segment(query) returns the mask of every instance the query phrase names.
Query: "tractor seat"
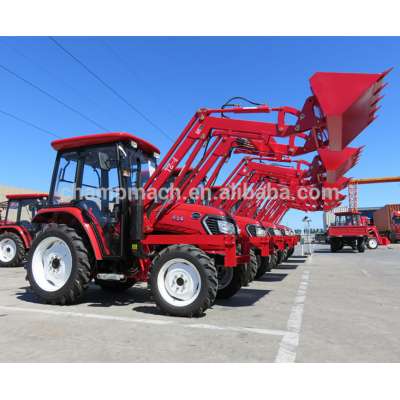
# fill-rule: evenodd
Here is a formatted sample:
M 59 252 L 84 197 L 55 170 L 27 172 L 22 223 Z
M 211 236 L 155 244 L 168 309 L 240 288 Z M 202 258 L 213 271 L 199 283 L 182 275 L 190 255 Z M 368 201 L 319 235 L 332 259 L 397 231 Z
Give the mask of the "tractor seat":
M 107 218 L 101 211 L 101 210 L 98 205 L 95 201 L 91 200 L 83 199 L 85 200 L 81 200 L 76 203 L 77 207 L 78 207 L 88 212 L 90 211 L 94 216 L 99 224 L 103 227 L 105 226 L 107 222 Z
M 19 225 L 26 229 L 28 231 L 33 231 L 33 226 L 31 222 L 26 220 L 23 220 L 19 222 Z

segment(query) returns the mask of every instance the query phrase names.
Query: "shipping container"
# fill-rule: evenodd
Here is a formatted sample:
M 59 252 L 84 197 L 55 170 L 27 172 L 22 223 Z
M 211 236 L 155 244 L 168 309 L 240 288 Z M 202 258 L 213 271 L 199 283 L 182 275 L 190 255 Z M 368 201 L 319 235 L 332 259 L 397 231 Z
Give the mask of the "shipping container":
M 379 209 L 374 212 L 373 217 L 374 223 L 380 233 L 388 237 L 392 242 L 400 239 L 400 217 L 396 217 L 396 213 L 400 213 L 400 204 L 389 204 Z

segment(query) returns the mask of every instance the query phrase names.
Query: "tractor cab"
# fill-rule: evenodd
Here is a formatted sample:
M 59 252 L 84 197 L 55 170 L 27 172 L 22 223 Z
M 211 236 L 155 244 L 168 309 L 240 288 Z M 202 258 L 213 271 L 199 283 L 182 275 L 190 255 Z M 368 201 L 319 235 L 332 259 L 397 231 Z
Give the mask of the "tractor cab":
M 42 210 L 37 219 L 49 218 L 51 209 L 57 208 L 58 219 L 66 219 L 65 223 L 70 223 L 70 219 L 77 219 L 86 230 L 87 235 L 96 237 L 96 242 L 100 244 L 96 251 L 102 257 L 120 257 L 126 255 L 128 251 L 128 237 L 132 239 L 142 236 L 142 214 L 139 220 L 133 215 L 141 206 L 140 201 L 143 197 L 142 189 L 156 168 L 156 162 L 159 155 L 159 150 L 151 144 L 128 133 L 108 133 L 57 140 L 52 143 L 53 148 L 58 151 L 54 169 L 49 198 L 49 209 Z M 132 215 L 132 225 L 128 219 L 128 215 Z
M 29 231 L 34 231 L 34 226 L 32 225 L 32 221 L 39 209 L 45 206 L 47 199 L 47 194 L 36 193 L 38 194 L 10 194 L 6 196 L 7 201 L 4 205 L 5 211 L 4 219 L 0 222 L 0 226 L 5 227 L 14 225 L 23 227 Z
M 363 221 L 360 213 L 356 211 L 348 211 L 344 212 L 341 212 L 335 213 L 335 220 L 334 225 L 337 226 L 343 227 L 348 226 L 359 226 L 366 225 L 364 220 Z
M 349 211 L 335 213 L 335 222 L 329 227 L 327 232 L 332 252 L 336 252 L 342 250 L 344 246 L 349 246 L 354 250 L 356 249 L 360 252 L 364 252 L 366 247 L 367 242 L 370 235 L 369 231 L 369 227 L 359 212 L 353 210 Z

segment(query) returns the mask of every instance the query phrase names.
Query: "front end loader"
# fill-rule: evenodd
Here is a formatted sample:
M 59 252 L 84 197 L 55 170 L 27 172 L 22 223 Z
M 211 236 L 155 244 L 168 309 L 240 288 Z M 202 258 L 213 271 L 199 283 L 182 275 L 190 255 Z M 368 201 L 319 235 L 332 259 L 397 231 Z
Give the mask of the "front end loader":
M 241 287 L 250 259 L 249 246 L 241 246 L 235 221 L 221 209 L 190 202 L 190 192 L 207 177 L 214 183 L 222 166 L 233 153 L 253 154 L 268 156 L 298 155 L 322 150 L 338 151 L 349 142 L 347 133 L 331 122 L 331 111 L 324 100 L 331 95 L 336 103 L 346 96 L 346 105 L 359 104 L 359 95 L 370 100 L 380 88 L 384 74 L 368 74 L 369 84 L 361 88 L 348 86 L 346 91 L 335 92 L 335 86 L 327 91 L 313 84 L 314 95 L 307 100 L 301 112 L 289 107 L 272 108 L 268 106 L 201 109 L 194 115 L 158 166 L 156 162 L 160 150 L 146 141 L 126 133 L 112 133 L 84 136 L 59 140 L 52 143 L 57 155 L 47 207 L 40 210 L 32 221 L 42 227 L 32 243 L 27 264 L 27 274 L 32 290 L 44 301 L 54 304 L 70 304 L 79 301 L 92 279 L 104 289 L 114 291 L 125 290 L 137 282 L 147 281 L 157 305 L 165 313 L 178 316 L 199 316 L 212 305 L 225 278 L 228 285 L 236 285 L 231 295 Z M 350 132 L 353 139 L 367 124 L 363 103 L 350 113 L 342 110 L 342 127 L 355 117 L 358 122 Z M 276 113 L 278 119 L 275 123 L 244 119 L 227 118 L 227 115 L 271 114 Z M 364 82 L 366 74 L 350 74 L 350 82 Z M 171 197 L 163 198 L 159 193 L 169 180 Z M 295 117 L 296 124 L 286 124 L 285 117 L 289 114 Z M 326 74 L 321 81 L 332 79 L 332 74 Z M 354 94 L 353 103 L 348 99 L 349 91 Z M 333 173 L 340 172 L 341 164 Z M 343 140 L 336 140 L 338 136 L 344 136 Z

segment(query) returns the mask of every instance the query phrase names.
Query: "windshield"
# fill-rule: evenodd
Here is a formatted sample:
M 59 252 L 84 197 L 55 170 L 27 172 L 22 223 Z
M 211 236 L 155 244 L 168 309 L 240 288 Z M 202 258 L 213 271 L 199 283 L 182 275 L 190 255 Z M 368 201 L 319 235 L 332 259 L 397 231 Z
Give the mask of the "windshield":
M 27 199 L 21 201 L 21 211 L 20 220 L 30 222 L 36 214 L 39 209 L 44 206 L 45 202 L 44 200 L 40 199 Z
M 156 158 L 144 153 L 140 150 L 132 148 L 129 148 L 126 152 L 120 145 L 119 148 L 122 154 L 123 174 L 126 177 L 130 177 L 130 188 L 136 188 L 139 186 L 144 186 L 155 171 L 157 166 Z
M 335 225 L 338 226 L 345 226 L 354 225 L 352 226 L 360 225 L 360 215 L 356 214 L 348 214 L 346 215 L 336 215 L 335 221 Z
M 5 220 L 9 223 L 16 223 L 18 218 L 19 202 L 10 200 L 8 203 L 8 208 L 7 208 Z
M 107 207 L 106 203 L 116 203 L 118 190 L 122 187 L 120 180 L 120 172 L 127 180 L 128 189 L 137 188 L 139 183 L 142 187 L 154 172 L 156 167 L 156 158 L 142 152 L 142 150 L 126 146 L 113 144 L 106 146 L 100 146 L 62 153 L 59 157 L 53 190 L 52 199 L 52 204 L 67 203 L 80 199 L 91 199 L 103 208 Z
M 400 216 L 393 216 L 393 224 L 398 225 L 400 225 Z

